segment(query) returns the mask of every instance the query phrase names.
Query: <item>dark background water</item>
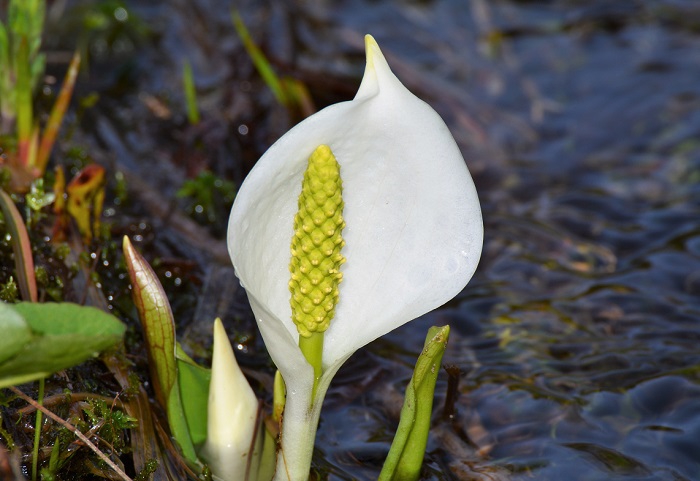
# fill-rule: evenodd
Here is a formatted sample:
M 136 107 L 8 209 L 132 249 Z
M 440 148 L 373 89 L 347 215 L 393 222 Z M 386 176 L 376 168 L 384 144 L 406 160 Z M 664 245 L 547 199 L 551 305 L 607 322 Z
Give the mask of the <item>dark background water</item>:
M 350 360 L 332 386 L 320 426 L 314 466 L 324 480 L 376 479 L 393 434 L 403 391 L 429 325 L 449 323 L 453 330 L 444 362 L 459 369 L 459 395 L 452 416 L 443 416 L 447 374 L 440 377 L 436 394 L 436 411 L 423 480 L 700 480 L 700 117 L 700 3 L 693 0 L 508 1 L 464 0 L 351 1 L 241 2 L 235 5 L 279 73 L 304 81 L 317 107 L 353 97 L 364 67 L 363 34 L 374 34 L 398 77 L 446 119 L 472 172 L 482 203 L 486 237 L 482 262 L 473 280 L 456 300 L 372 344 Z M 278 104 L 260 80 L 233 29 L 230 17 L 231 2 L 220 0 L 173 0 L 124 3 L 69 2 L 49 41 L 57 51 L 74 46 L 76 37 L 90 52 L 89 76 L 83 79 L 78 96 L 98 92 L 99 102 L 80 116 L 73 139 L 100 162 L 123 174 L 131 193 L 126 215 L 109 206 L 106 217 L 129 215 L 134 239 L 161 262 L 159 269 L 172 292 L 183 344 L 205 359 L 209 324 L 215 314 L 222 315 L 247 367 L 272 373 L 241 290 L 236 286 L 222 240 L 228 213 L 222 207 L 208 226 L 193 223 L 185 212 L 192 206 L 174 196 L 184 181 L 205 168 L 238 184 L 260 154 L 298 119 Z M 192 62 L 204 121 L 197 129 L 185 124 L 180 71 L 185 58 Z M 85 34 L 75 9 L 100 5 L 108 23 Z

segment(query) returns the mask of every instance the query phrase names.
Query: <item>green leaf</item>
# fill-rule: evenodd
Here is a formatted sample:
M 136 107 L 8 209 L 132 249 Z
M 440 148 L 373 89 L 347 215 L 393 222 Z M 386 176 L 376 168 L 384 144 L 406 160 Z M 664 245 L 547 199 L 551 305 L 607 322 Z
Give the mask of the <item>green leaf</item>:
M 180 447 L 182 454 L 186 460 L 193 464 L 197 463 L 197 457 L 187 423 L 183 406 L 181 394 L 179 387 L 179 382 L 176 380 L 167 400 L 166 409 L 168 421 L 170 428 L 171 434 Z
M 198 461 L 189 431 L 178 384 L 177 362 L 175 356 L 176 349 L 174 320 L 171 308 L 164 290 L 154 271 L 148 263 L 135 249 L 126 235 L 123 241 L 123 250 L 132 285 L 132 296 L 138 311 L 146 344 L 152 378 L 156 397 L 166 410 L 171 433 L 179 445 L 185 458 L 193 464 Z
M 132 296 L 138 311 L 144 335 L 156 397 L 163 406 L 167 405 L 170 393 L 176 381 L 177 375 L 177 369 L 175 357 L 175 327 L 171 307 L 161 284 L 152 268 L 144 258 L 134 248 L 129 239 L 125 236 L 123 242 L 123 248 L 126 262 L 132 285 Z
M 416 364 L 413 375 L 407 388 L 398 428 L 387 458 L 377 481 L 414 481 L 418 479 L 427 443 L 430 426 L 435 385 L 449 335 L 449 326 L 442 327 L 431 327 L 426 338 L 424 348 Z
M 208 396 L 211 377 L 211 370 L 198 365 L 183 352 L 178 343 L 177 349 L 178 381 L 184 414 L 192 441 L 196 445 L 200 445 L 206 440 L 207 430 Z
M 11 306 L 6 303 L 3 307 L 13 310 L 22 317 L 31 330 L 31 337 L 17 348 L 17 344 L 12 348 L 15 352 L 0 363 L 0 388 L 31 381 L 45 377 L 56 371 L 71 367 L 97 355 L 101 351 L 117 343 L 123 335 L 126 327 L 114 316 L 95 308 L 68 303 L 19 303 Z M 3 316 L 0 323 L 4 327 L 7 317 Z
M 2 334 L 0 337 L 0 364 L 10 358 L 20 350 L 32 338 L 31 330 L 21 315 L 16 312 L 9 304 L 4 303 L 0 303 L 0 331 Z

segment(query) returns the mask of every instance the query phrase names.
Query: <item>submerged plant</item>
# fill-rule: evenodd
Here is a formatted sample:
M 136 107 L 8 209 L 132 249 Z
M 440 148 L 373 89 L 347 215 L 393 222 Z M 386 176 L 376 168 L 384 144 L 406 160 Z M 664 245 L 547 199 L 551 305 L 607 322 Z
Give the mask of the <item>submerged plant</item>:
M 481 212 L 474 185 L 460 152 L 445 123 L 433 109 L 409 92 L 391 71 L 375 40 L 366 36 L 367 68 L 355 99 L 331 106 L 303 121 L 274 144 L 258 162 L 240 188 L 229 219 L 228 248 L 238 276 L 247 293 L 263 339 L 287 386 L 275 481 L 305 481 L 308 477 L 316 430 L 325 393 L 338 369 L 358 348 L 448 301 L 462 290 L 472 276 L 480 257 L 483 234 Z

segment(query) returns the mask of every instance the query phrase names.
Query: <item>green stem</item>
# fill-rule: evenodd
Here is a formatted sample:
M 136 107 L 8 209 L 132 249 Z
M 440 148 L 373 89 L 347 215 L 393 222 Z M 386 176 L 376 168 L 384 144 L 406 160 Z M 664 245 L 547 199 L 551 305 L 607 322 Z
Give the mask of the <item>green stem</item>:
M 313 386 L 312 397 L 315 396 L 318 384 L 322 374 L 322 360 L 323 350 L 324 332 L 313 332 L 309 337 L 299 336 L 299 346 L 306 359 L 313 368 L 314 370 L 314 382 Z
M 42 426 L 42 411 L 37 408 L 36 415 L 35 432 L 32 459 L 32 481 L 37 481 L 38 457 L 39 448 Z M 43 403 L 45 382 L 43 378 L 39 380 L 38 404 L 42 405 Z

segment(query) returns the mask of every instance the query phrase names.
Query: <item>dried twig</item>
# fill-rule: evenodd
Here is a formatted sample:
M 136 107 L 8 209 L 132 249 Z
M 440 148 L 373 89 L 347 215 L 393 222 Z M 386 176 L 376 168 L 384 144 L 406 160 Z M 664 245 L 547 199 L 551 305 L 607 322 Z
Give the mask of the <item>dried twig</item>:
M 93 400 L 100 400 L 114 408 L 115 406 L 120 409 L 125 409 L 124 404 L 121 400 L 92 393 L 72 393 L 68 395 L 62 393 L 61 393 L 45 397 L 42 404 L 44 407 L 49 406 L 67 404 L 84 401 Z M 17 412 L 22 415 L 28 415 L 36 411 L 36 409 L 33 405 L 29 405 L 18 410 Z
M 9 387 L 15 394 L 53 420 L 69 430 L 83 442 L 92 450 L 125 481 L 133 481 L 123 470 L 112 461 L 78 429 L 49 410 L 42 406 L 15 387 Z

